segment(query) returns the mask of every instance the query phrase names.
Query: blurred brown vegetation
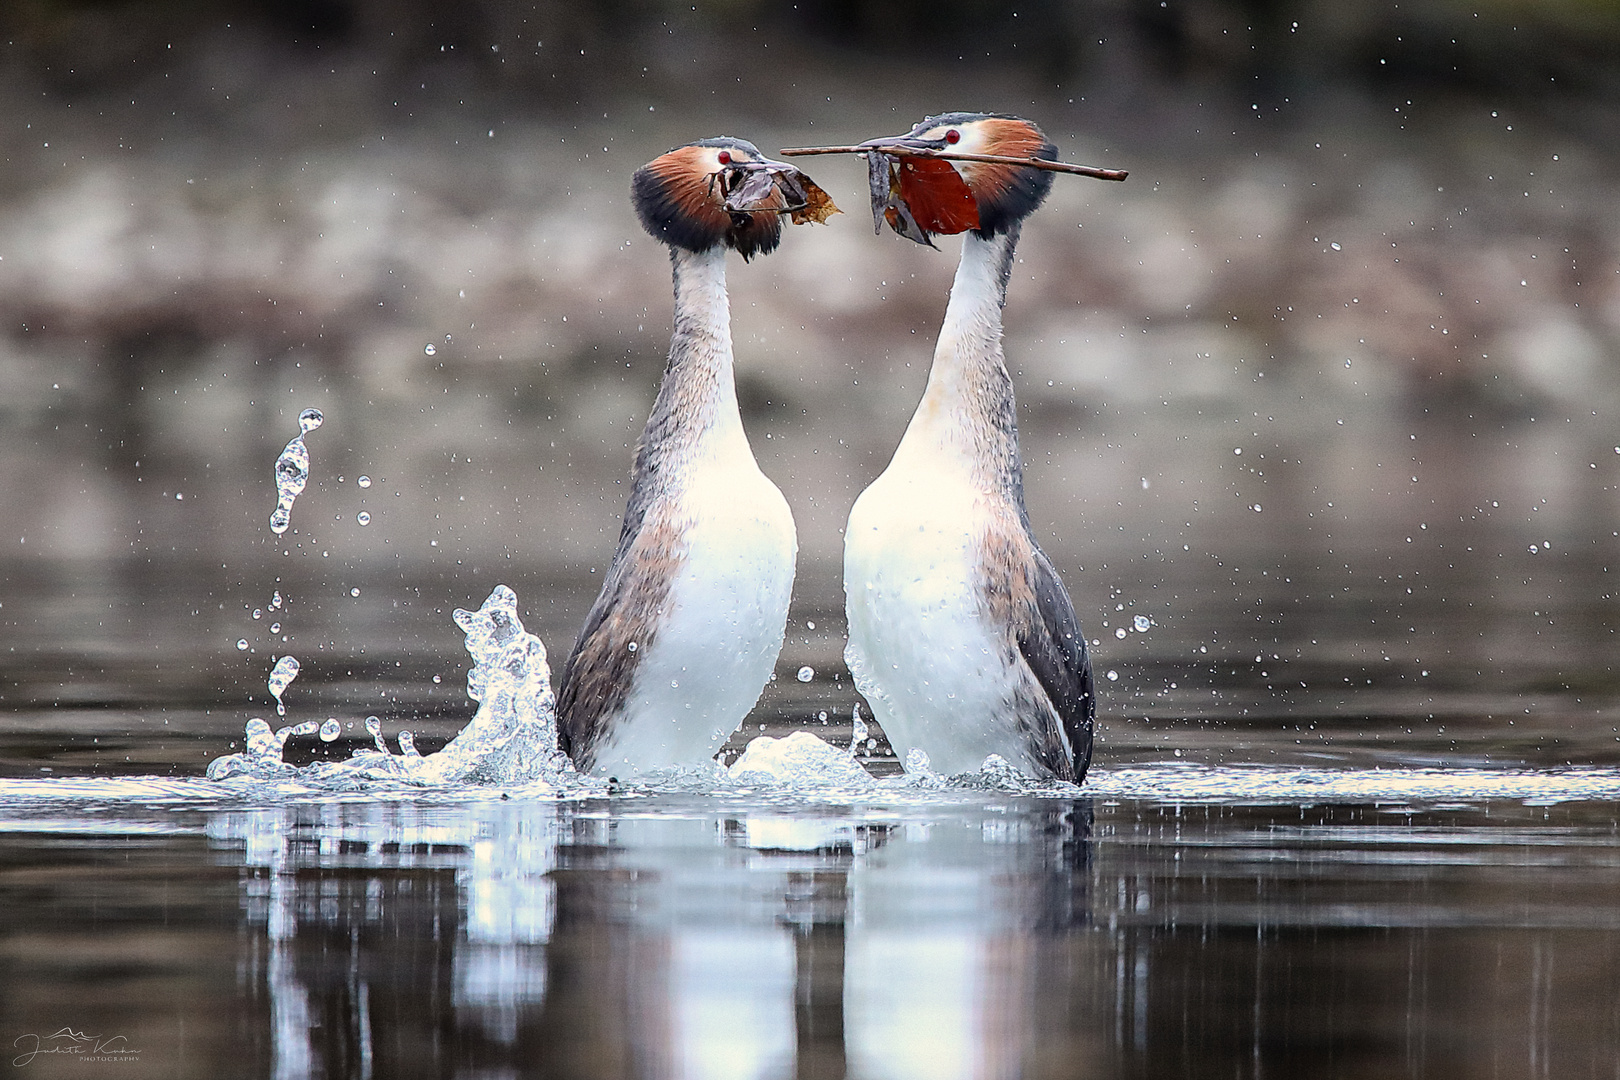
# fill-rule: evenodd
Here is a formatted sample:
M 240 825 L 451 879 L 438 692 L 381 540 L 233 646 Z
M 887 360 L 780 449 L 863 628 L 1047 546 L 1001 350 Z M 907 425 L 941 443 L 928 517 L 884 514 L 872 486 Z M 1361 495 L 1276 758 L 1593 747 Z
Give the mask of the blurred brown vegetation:
M 478 506 L 465 534 L 572 564 L 599 551 L 616 527 L 629 451 L 652 396 L 667 340 L 667 267 L 631 217 L 623 191 L 635 166 L 679 141 L 724 132 L 776 147 L 889 133 L 946 107 L 1019 111 L 1040 121 L 1071 160 L 1131 169 L 1128 183 L 1063 182 L 1027 230 L 1007 323 L 1032 462 L 1053 454 L 1049 432 L 1096 434 L 1100 409 L 1162 407 L 1177 431 L 1205 415 L 1264 407 L 1308 443 L 1345 415 L 1427 410 L 1522 420 L 1553 412 L 1601 437 L 1620 394 L 1620 137 L 1620 5 L 1598 2 L 1362 5 L 1204 0 L 1006 4 L 961 0 L 516 3 L 409 0 L 13 0 L 0 14 L 0 437 L 9 463 L 0 493 L 18 533 L 51 538 L 50 554 L 104 555 L 177 546 L 230 549 L 262 526 L 263 476 L 301 407 L 318 404 L 343 421 L 326 429 L 328 477 L 364 453 L 404 481 L 394 527 L 414 530 L 411 551 L 446 499 Z M 780 252 L 731 275 L 741 389 L 757 451 L 794 502 L 808 554 L 832 557 L 847 504 L 887 457 L 919 388 L 953 261 L 868 232 L 858 163 L 833 159 L 813 170 L 849 213 L 828 226 L 796 230 Z M 1109 498 L 1110 477 L 1052 475 L 1074 499 Z M 139 485 L 209 493 L 202 503 L 139 503 Z

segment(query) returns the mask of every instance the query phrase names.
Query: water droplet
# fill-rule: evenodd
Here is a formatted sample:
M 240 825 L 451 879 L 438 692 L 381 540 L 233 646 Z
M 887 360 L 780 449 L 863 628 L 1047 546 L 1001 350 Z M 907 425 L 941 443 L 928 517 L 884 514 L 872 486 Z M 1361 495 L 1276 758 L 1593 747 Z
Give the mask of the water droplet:
M 274 472 L 277 488 L 278 504 L 270 519 L 271 531 L 278 535 L 285 533 L 290 525 L 290 513 L 295 500 L 307 485 L 309 474 L 309 456 L 302 435 L 321 425 L 323 418 L 319 410 L 309 409 L 299 416 L 301 434 L 289 441 L 275 463 Z
M 810 630 L 816 630 L 816 623 L 812 620 L 807 620 L 806 627 Z
M 357 479 L 357 485 L 361 488 L 369 488 L 372 483 L 371 478 L 367 475 L 360 475 Z
M 679 681 L 675 679 L 671 679 L 671 687 L 677 689 L 679 688 Z
M 409 757 L 418 757 L 421 755 L 414 744 L 414 738 L 411 732 L 407 730 L 401 730 L 397 737 L 402 754 Z
M 1256 503 L 1251 506 L 1252 510 L 1257 513 L 1261 513 L 1263 509 L 1261 504 Z
M 281 625 L 278 621 L 270 625 L 270 633 L 275 634 L 279 633 L 281 629 Z
M 813 680 L 815 673 L 813 668 L 807 665 L 802 667 L 797 671 L 796 676 L 797 680 L 802 683 L 808 683 Z
M 255 620 L 260 620 L 263 616 L 263 611 L 260 609 L 254 609 L 251 617 Z
M 818 712 L 818 721 L 824 724 L 828 721 L 828 714 L 825 710 Z
M 1152 627 L 1153 621 L 1146 615 L 1139 614 L 1134 617 L 1133 622 L 1135 630 L 1139 633 L 1145 633 Z
M 269 606 L 271 610 L 276 610 L 280 608 L 284 601 L 279 591 L 274 591 Z
M 236 648 L 241 651 L 246 651 L 249 647 L 249 642 L 244 638 L 237 640 Z
M 438 684 L 442 682 L 441 676 L 435 674 L 432 678 L 432 683 Z
M 430 356 L 436 355 L 437 351 L 436 345 L 430 342 L 424 346 L 424 351 L 425 355 Z
M 358 587 L 354 587 L 350 589 L 350 593 L 351 597 L 359 597 L 361 594 L 361 589 Z
M 1331 242 L 1330 244 L 1331 250 L 1338 251 L 1342 250 L 1341 245 L 1337 242 Z
M 1534 554 L 1538 553 L 1539 549 L 1536 544 L 1531 544 L 1528 549 L 1529 553 Z
M 627 647 L 628 651 L 633 653 L 637 651 L 638 647 L 638 643 L 633 641 L 629 642 Z
M 341 733 L 341 726 L 337 718 L 329 718 L 320 726 L 318 734 L 322 742 L 333 742 Z
M 1234 455 L 1241 456 L 1243 452 L 1241 447 L 1238 447 L 1233 450 Z
M 1115 629 L 1115 635 L 1117 639 L 1124 639 L 1127 635 L 1127 630 L 1123 627 Z
M 372 737 L 376 748 L 380 753 L 389 754 L 388 748 L 381 735 L 381 722 L 379 717 L 373 715 L 367 717 L 364 722 L 366 730 Z
M 371 520 L 371 515 L 367 511 L 362 511 L 357 514 L 357 523 L 361 526 L 368 526 Z
M 297 676 L 300 669 L 299 662 L 291 655 L 281 657 L 275 664 L 267 683 L 270 693 L 277 702 L 277 715 L 285 715 L 286 710 L 281 698 L 286 689 Z
M 1117 671 L 1111 669 L 1106 673 L 1106 677 L 1110 682 L 1118 681 L 1119 675 Z

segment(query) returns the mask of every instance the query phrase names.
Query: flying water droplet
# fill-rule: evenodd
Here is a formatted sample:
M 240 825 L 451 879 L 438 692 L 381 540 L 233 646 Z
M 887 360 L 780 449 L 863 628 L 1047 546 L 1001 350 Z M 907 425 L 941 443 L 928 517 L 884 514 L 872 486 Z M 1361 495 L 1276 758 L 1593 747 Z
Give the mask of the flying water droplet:
M 1109 670 L 1106 674 L 1106 678 L 1110 681 L 1118 681 L 1119 675 L 1116 670 Z
M 268 681 L 268 688 L 277 704 L 277 714 L 285 716 L 286 711 L 285 706 L 282 701 L 282 695 L 298 674 L 300 669 L 299 662 L 290 654 L 279 659 L 274 666 Z
M 1127 635 L 1127 631 L 1124 627 L 1120 627 L 1115 630 L 1115 637 L 1118 639 L 1124 639 Z
M 796 676 L 797 680 L 802 683 L 808 683 L 813 680 L 815 673 L 812 667 L 806 665 L 797 670 Z
M 359 597 L 361 594 L 361 588 L 355 587 L 350 589 L 350 593 L 351 597 Z
M 425 345 L 424 350 L 425 355 L 430 356 L 436 355 L 437 351 L 436 345 L 430 342 Z
M 281 625 L 279 622 L 275 622 L 270 625 L 270 633 L 275 634 L 280 633 L 281 629 Z
M 249 647 L 249 642 L 244 638 L 237 640 L 236 648 L 241 651 L 246 651 Z
M 264 614 L 261 609 L 254 609 L 251 617 L 255 620 L 260 620 Z
M 338 738 L 341 732 L 341 725 L 336 718 L 329 718 L 320 726 L 318 734 L 320 739 L 324 742 L 331 742 Z
M 381 722 L 379 717 L 374 715 L 366 717 L 364 723 L 366 730 L 372 737 L 377 750 L 385 755 L 389 752 L 381 734 Z
M 357 485 L 361 488 L 368 488 L 371 486 L 372 482 L 371 478 L 367 475 L 362 474 L 357 479 Z
M 852 710 L 852 718 L 853 730 L 850 753 L 852 757 L 869 736 L 867 726 L 861 715 L 860 705 L 857 701 Z
M 1139 633 L 1145 633 L 1152 627 L 1153 623 L 1152 619 L 1145 615 L 1139 614 L 1134 616 L 1133 623 L 1135 630 Z
M 371 520 L 371 515 L 367 512 L 363 511 L 357 514 L 357 523 L 362 526 L 366 526 L 370 524 Z
M 319 410 L 307 409 L 298 417 L 301 433 L 288 442 L 275 464 L 274 472 L 277 488 L 278 504 L 270 519 L 270 526 L 273 533 L 280 535 L 286 532 L 290 524 L 290 514 L 293 503 L 306 486 L 309 478 L 309 455 L 302 436 L 319 427 L 325 418 Z
M 638 648 L 638 643 L 633 641 L 628 643 L 627 650 L 632 653 L 636 652 Z
M 272 611 L 280 609 L 284 601 L 278 589 L 273 594 L 269 607 Z

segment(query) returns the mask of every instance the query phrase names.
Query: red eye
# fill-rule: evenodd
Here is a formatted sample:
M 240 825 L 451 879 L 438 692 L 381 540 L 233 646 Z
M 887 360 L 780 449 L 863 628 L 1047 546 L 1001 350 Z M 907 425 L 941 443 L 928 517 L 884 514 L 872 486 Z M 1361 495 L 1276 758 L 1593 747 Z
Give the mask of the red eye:
M 728 151 L 722 150 L 718 153 L 717 158 L 720 165 L 727 165 L 731 163 L 731 156 Z
M 944 136 L 945 140 L 948 144 L 955 144 L 960 141 L 961 135 L 959 131 L 953 128 L 948 130 Z

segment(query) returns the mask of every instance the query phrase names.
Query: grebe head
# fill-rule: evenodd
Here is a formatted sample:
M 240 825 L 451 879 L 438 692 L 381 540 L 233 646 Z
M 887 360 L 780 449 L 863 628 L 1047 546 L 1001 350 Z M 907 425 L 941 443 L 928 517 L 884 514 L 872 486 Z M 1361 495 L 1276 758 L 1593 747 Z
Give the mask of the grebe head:
M 1037 208 L 1051 187 L 1052 177 L 1046 170 L 1009 164 L 882 154 L 886 148 L 929 150 L 1030 159 L 1056 160 L 1056 148 L 1033 122 L 1006 114 L 954 112 L 926 118 L 905 135 L 870 140 L 859 145 L 869 149 L 874 217 L 886 220 L 897 234 L 927 245 L 932 234 L 954 234 L 972 230 L 985 240 L 1005 232 Z
M 632 179 L 632 198 L 639 220 L 649 234 L 669 245 L 698 253 L 722 244 L 739 252 L 745 259 L 772 251 L 780 241 L 783 215 L 794 223 L 821 222 L 838 210 L 826 193 L 796 166 L 766 158 L 752 143 L 729 136 L 702 140 L 676 148 L 638 169 Z

